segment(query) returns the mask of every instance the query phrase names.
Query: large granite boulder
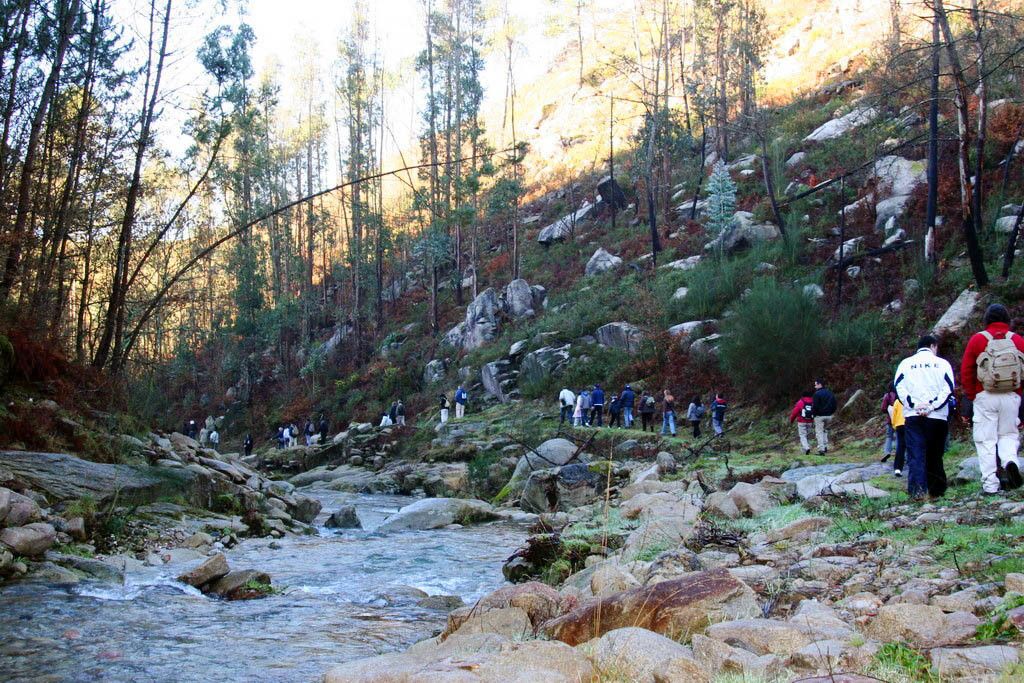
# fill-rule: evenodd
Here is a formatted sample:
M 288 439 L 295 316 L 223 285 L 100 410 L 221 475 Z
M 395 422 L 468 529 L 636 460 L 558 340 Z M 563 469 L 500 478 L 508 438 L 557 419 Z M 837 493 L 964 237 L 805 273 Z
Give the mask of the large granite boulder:
M 521 457 L 508 484 L 509 491 L 516 494 L 520 492 L 531 472 L 565 465 L 569 463 L 577 453 L 578 447 L 574 443 L 563 438 L 547 440 L 525 455 Z M 585 463 L 586 459 L 580 454 L 579 460 Z
M 575 508 L 595 502 L 600 495 L 602 479 L 598 474 L 590 471 L 586 464 L 576 463 L 557 468 L 534 471 L 529 474 L 519 501 L 520 508 L 525 511 L 539 514 L 560 511 L 567 512 Z
M 781 230 L 772 222 L 754 223 L 752 212 L 738 211 L 735 215 L 731 228 L 718 235 L 715 239 L 705 245 L 705 251 L 717 251 L 721 249 L 728 254 L 733 254 L 750 248 L 757 244 L 776 240 L 781 237 Z
M 388 517 L 376 530 L 383 532 L 394 531 L 436 529 L 457 523 L 463 524 L 490 521 L 497 518 L 492 506 L 485 502 L 477 500 L 446 498 L 425 498 L 402 508 L 398 512 Z
M 27 557 L 35 557 L 41 555 L 56 543 L 56 532 L 53 526 L 46 523 L 36 522 L 24 526 L 6 528 L 0 531 L 0 547 L 6 546 L 16 555 Z
M 567 344 L 560 347 L 546 346 L 526 354 L 520 364 L 519 377 L 521 382 L 539 382 L 546 378 L 559 375 L 568 364 L 571 358 L 570 353 L 571 345 Z
M 981 294 L 975 290 L 965 289 L 944 313 L 933 329 L 933 333 L 938 336 L 947 335 L 957 335 L 962 332 L 978 310 L 981 300 Z
M 642 330 L 637 326 L 627 322 L 621 321 L 605 324 L 596 330 L 595 336 L 599 345 L 625 351 L 630 354 L 638 353 L 644 337 Z
M 588 218 L 595 209 L 595 205 L 588 202 L 584 202 L 580 209 L 563 217 L 557 221 L 540 230 L 537 240 L 541 245 L 548 246 L 555 242 L 564 240 L 574 233 L 578 223 Z
M 691 683 L 706 683 L 712 678 L 694 658 L 689 648 L 675 641 L 647 629 L 628 627 L 610 631 L 599 638 L 580 647 L 589 655 L 600 671 L 612 671 L 623 680 L 639 682 L 677 681 Z
M 615 270 L 622 265 L 622 259 L 608 252 L 602 248 L 598 248 L 589 260 L 585 268 L 585 275 L 591 276 L 606 272 Z
M 819 142 L 834 139 L 842 136 L 857 128 L 868 124 L 875 120 L 880 114 L 879 109 L 872 107 L 858 107 L 844 115 L 833 119 L 821 125 L 805 138 L 804 142 Z
M 435 384 L 442 381 L 445 378 L 447 370 L 447 362 L 443 359 L 433 359 L 425 365 L 423 373 L 423 381 L 425 385 Z
M 541 310 L 545 304 L 547 296 L 544 288 L 540 286 L 531 286 L 525 279 L 515 279 L 506 286 L 502 299 L 502 308 L 511 318 L 516 319 L 533 316 Z
M 502 308 L 498 295 L 493 288 L 487 288 L 476 297 L 469 305 L 466 310 L 465 319 L 453 328 L 445 336 L 444 341 L 454 348 L 466 350 L 474 350 L 497 337 L 500 325 L 498 315 Z

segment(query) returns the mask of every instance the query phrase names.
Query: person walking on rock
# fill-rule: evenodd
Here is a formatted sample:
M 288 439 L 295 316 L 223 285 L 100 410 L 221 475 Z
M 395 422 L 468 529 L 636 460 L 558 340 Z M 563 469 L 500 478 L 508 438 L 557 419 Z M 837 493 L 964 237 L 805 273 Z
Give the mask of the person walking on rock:
M 307 448 L 313 444 L 314 437 L 316 434 L 316 427 L 312 419 L 311 419 L 306 422 L 305 431 L 305 438 Z
M 936 499 L 946 492 L 947 483 L 942 460 L 948 428 L 949 401 L 955 389 L 952 368 L 946 360 L 938 356 L 938 341 L 933 335 L 926 335 L 920 339 L 917 352 L 900 362 L 896 371 L 894 386 L 898 399 L 902 403 L 905 417 L 906 461 L 908 492 L 911 497 L 921 500 L 927 493 Z
M 642 431 L 648 431 L 648 427 L 653 434 L 654 428 L 654 414 L 656 410 L 656 402 L 653 396 L 648 391 L 643 390 L 639 402 L 639 411 L 641 419 Z
M 620 398 L 616 395 L 614 395 L 609 405 L 609 428 L 617 427 L 622 428 L 621 415 L 621 405 Z
M 817 379 L 814 383 L 815 391 L 812 398 L 813 410 L 813 419 L 819 456 L 826 454 L 829 446 L 828 431 L 837 408 L 836 396 L 825 386 L 823 379 Z
M 661 435 L 667 435 L 676 436 L 675 402 L 675 398 L 667 388 L 663 390 L 662 409 L 663 420 L 662 421 Z
M 591 401 L 591 406 L 590 423 L 594 426 L 599 427 L 603 427 L 603 415 L 605 400 L 605 394 L 599 383 L 595 385 L 590 395 Z
M 570 421 L 572 425 L 573 412 L 575 407 L 576 395 L 571 390 L 566 387 L 561 390 L 558 397 L 560 408 L 560 425 L 564 423 L 568 418 Z
M 215 427 L 209 434 L 209 438 L 210 444 L 212 449 L 216 451 L 219 447 L 220 435 Z
M 404 427 L 406 425 L 405 412 L 406 414 L 404 403 L 399 399 L 396 406 L 396 425 Z
M 573 426 L 578 427 L 583 426 L 585 418 L 584 415 L 585 411 L 586 397 L 582 391 L 577 395 L 576 400 L 575 409 L 573 415 Z
M 277 431 L 277 435 L 278 449 L 284 449 L 286 444 L 287 438 L 285 434 L 285 427 L 279 426 Z
M 691 424 L 693 438 L 699 438 L 701 435 L 700 425 L 705 413 L 705 409 L 699 395 L 694 395 L 692 398 L 687 410 L 687 421 Z
M 329 429 L 327 420 L 322 413 L 319 417 L 319 422 L 318 426 L 320 437 L 320 444 L 326 444 L 327 442 Z
M 289 429 L 289 447 L 293 448 L 298 446 L 298 440 L 299 430 L 295 423 L 291 423 Z
M 891 418 L 891 409 L 894 403 L 898 400 L 891 382 L 887 391 L 883 397 L 881 405 L 882 412 L 886 419 L 886 434 L 883 446 L 883 457 L 881 461 L 884 462 L 895 453 L 896 447 L 896 434 Z
M 447 423 L 449 418 L 450 402 L 446 395 L 442 393 L 439 396 L 440 422 L 442 425 Z
M 398 403 L 396 399 L 391 405 L 388 411 L 388 415 L 392 425 L 397 424 L 397 407 Z
M 622 419 L 624 427 L 628 429 L 632 427 L 633 421 L 633 410 L 636 399 L 635 393 L 628 383 L 620 395 L 620 407 L 622 414 Z
M 791 411 L 789 418 L 790 423 L 796 423 L 800 443 L 805 455 L 809 454 L 811 449 L 809 441 L 809 433 L 814 421 L 813 418 L 813 392 L 809 390 L 803 392 Z
M 462 385 L 459 385 L 454 395 L 455 403 L 455 413 L 456 418 L 464 418 L 466 406 L 468 402 L 468 393 Z
M 897 397 L 888 408 L 888 419 L 895 432 L 895 442 L 896 440 L 894 466 L 893 473 L 896 478 L 901 477 L 905 466 L 906 445 L 905 432 L 905 419 L 903 411 L 903 405 Z M 884 462 L 889 456 L 885 456 L 882 460 Z
M 251 434 L 247 433 L 245 439 L 243 443 L 243 448 L 245 457 L 251 456 L 253 448 L 253 440 Z
M 961 376 L 965 397 L 963 412 L 965 418 L 973 418 L 973 438 L 978 456 L 983 493 L 994 494 L 1000 490 L 1000 480 L 996 473 L 1001 462 L 1005 475 L 1005 489 L 1017 489 L 1023 484 L 1018 457 L 1022 375 L 1024 371 L 1024 338 L 1009 331 L 1010 316 L 1005 306 L 997 303 L 989 306 L 984 317 L 985 329 L 971 337 L 964 352 L 961 367 Z
M 725 414 L 729 406 L 721 393 L 717 393 L 711 406 L 712 424 L 715 434 L 719 437 L 723 435 L 724 431 L 724 420 Z

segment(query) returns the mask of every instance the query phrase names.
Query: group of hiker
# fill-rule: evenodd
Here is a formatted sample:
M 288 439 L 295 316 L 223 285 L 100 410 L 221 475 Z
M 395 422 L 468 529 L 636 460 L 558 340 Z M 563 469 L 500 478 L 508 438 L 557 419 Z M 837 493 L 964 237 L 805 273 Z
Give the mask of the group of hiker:
M 380 427 L 399 426 L 405 426 L 406 422 L 406 409 L 404 404 L 401 399 L 396 399 L 391 405 L 387 411 L 383 413 L 379 425 Z
M 814 383 L 814 389 L 804 391 L 790 412 L 789 422 L 797 424 L 798 436 L 804 454 L 809 454 L 811 450 L 809 439 L 810 430 L 813 426 L 818 453 L 822 455 L 828 453 L 829 441 L 829 427 L 837 409 L 836 399 L 832 391 L 826 387 L 823 379 L 817 379 Z
M 199 427 L 195 420 L 189 420 L 185 427 L 185 435 L 197 441 L 200 445 L 205 446 L 209 445 L 214 451 L 218 449 L 220 442 L 220 434 L 216 425 L 216 421 L 212 416 L 208 416 L 205 420 L 202 427 Z
M 301 429 L 293 422 L 278 427 L 276 439 L 279 449 L 293 448 L 298 446 L 299 435 L 303 435 L 306 447 L 321 443 L 326 443 L 328 436 L 328 423 L 322 412 L 317 419 L 309 419 L 305 421 L 304 425 Z
M 655 415 L 661 411 L 661 435 L 677 436 L 676 418 L 677 400 L 668 388 L 664 388 L 657 399 L 649 390 L 642 390 L 639 397 L 630 384 L 626 384 L 622 391 L 608 396 L 600 384 L 595 384 L 592 389 L 583 388 L 578 393 L 567 387 L 563 388 L 558 395 L 560 411 L 560 425 L 568 421 L 573 427 L 603 427 L 606 407 L 609 427 L 632 429 L 634 424 L 634 413 L 638 414 L 642 431 L 655 432 Z M 700 427 L 707 411 L 699 394 L 694 394 L 690 400 L 685 417 L 691 427 L 694 438 L 701 437 Z M 716 436 L 723 435 L 725 415 L 728 405 L 722 393 L 716 393 L 709 403 L 712 427 Z
M 464 417 L 466 408 L 469 398 L 468 392 L 461 383 L 457 388 L 454 394 L 455 417 L 460 418 Z M 439 403 L 438 403 L 440 414 L 440 424 L 445 424 L 449 420 L 452 403 L 444 392 L 438 395 Z

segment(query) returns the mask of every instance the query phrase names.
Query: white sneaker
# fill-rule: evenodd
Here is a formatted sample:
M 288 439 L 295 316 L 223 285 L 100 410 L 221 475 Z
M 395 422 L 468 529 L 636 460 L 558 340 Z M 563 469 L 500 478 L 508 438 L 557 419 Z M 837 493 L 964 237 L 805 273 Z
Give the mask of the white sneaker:
M 898 478 L 902 476 L 902 474 L 901 470 L 897 469 L 895 469 L 894 472 L 894 476 Z

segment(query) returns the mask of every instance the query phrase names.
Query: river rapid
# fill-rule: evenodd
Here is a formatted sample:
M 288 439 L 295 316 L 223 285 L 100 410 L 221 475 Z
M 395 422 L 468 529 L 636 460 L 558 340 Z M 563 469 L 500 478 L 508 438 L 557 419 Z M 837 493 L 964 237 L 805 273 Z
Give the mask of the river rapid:
M 414 499 L 394 496 L 357 496 L 315 490 L 303 492 L 316 497 L 325 505 L 318 524 L 343 503 L 354 503 L 365 530 L 320 530 L 320 536 L 283 538 L 271 544 L 271 539 L 250 539 L 225 552 L 232 569 L 254 568 L 269 572 L 280 593 L 258 600 L 227 602 L 209 598 L 173 578 L 198 563 L 194 560 L 127 571 L 124 586 L 89 582 L 66 586 L 26 582 L 0 587 L 0 681 L 317 681 L 332 664 L 402 649 L 441 630 L 446 620 L 446 612 L 418 607 L 416 588 L 432 595 L 457 595 L 469 603 L 504 583 L 500 566 L 525 537 L 526 528 L 500 524 L 452 529 L 379 534 L 372 531 L 386 516 Z

